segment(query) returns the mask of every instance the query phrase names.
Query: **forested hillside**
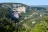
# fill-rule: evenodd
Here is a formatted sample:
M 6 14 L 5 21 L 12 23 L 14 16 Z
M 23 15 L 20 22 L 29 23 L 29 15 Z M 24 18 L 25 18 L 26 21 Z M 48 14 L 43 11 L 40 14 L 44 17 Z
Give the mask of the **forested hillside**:
M 0 32 L 48 32 L 48 8 L 46 7 L 35 7 L 25 6 L 27 5 L 23 4 L 26 8 L 27 7 L 26 10 L 27 8 L 26 13 L 20 13 L 20 17 L 19 17 L 17 22 L 13 20 L 11 19 L 13 18 L 9 18 L 9 8 L 6 8 L 6 6 L 2 7 L 0 4 Z M 5 4 L 5 3 L 4 2 L 4 4 Z

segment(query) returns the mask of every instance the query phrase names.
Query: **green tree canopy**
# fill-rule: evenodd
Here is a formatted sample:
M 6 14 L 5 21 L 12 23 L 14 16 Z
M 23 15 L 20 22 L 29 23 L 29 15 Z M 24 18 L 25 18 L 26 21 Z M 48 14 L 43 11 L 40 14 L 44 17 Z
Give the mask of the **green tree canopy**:
M 39 22 L 41 23 L 37 24 L 36 25 L 31 31 L 32 32 L 48 32 L 48 16 L 46 16 Z

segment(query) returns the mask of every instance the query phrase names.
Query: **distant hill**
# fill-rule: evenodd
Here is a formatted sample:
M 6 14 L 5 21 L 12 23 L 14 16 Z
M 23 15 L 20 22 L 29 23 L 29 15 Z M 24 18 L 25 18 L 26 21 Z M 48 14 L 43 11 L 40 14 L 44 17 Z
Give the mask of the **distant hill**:
M 48 7 L 48 5 L 30 5 L 28 6 L 35 7 Z
M 25 6 L 26 8 L 26 9 L 27 12 L 25 13 L 29 14 L 33 12 L 34 11 L 35 11 L 39 12 L 37 11 L 42 12 L 48 12 L 47 9 L 48 11 L 48 5 L 36 5 L 38 6 L 28 5 L 20 3 L 0 3 L 0 7 L 4 6 L 4 4 L 6 8 L 6 6 L 11 7 L 12 7 L 13 4 L 15 4 L 14 7 L 15 5 L 20 6 Z

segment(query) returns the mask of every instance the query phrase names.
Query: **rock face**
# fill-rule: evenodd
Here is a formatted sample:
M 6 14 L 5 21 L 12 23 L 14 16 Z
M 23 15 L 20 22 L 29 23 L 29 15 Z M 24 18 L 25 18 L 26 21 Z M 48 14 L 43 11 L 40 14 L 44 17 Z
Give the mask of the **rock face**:
M 10 18 L 16 22 L 19 22 L 19 16 L 18 12 L 13 12 L 12 9 L 9 8 L 8 10 L 9 12 L 9 18 Z
M 15 18 L 19 18 L 19 16 L 18 12 L 13 12 L 13 14 Z
M 26 11 L 26 7 L 27 5 L 20 3 L 0 3 L 0 6 L 4 8 L 8 8 L 9 13 L 9 17 L 13 20 L 18 21 L 20 15 L 18 14 L 23 13 L 27 12 Z
M 16 7 L 11 10 L 16 11 L 18 11 L 18 13 L 25 13 L 26 12 L 26 8 L 23 6 L 19 6 L 21 7 Z
M 21 13 L 21 12 L 25 13 L 26 11 L 26 5 L 25 4 L 17 3 L 1 3 L 0 5 L 3 7 L 8 8 L 8 7 L 12 9 L 12 11 L 17 11 Z

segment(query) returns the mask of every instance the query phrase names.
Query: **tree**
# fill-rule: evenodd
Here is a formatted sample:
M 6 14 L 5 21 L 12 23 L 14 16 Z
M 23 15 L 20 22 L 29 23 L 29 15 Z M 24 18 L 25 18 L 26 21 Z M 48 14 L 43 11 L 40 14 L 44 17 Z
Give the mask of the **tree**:
M 32 30 L 31 28 L 31 32 L 48 32 L 48 16 L 45 16 L 40 22 L 41 23 L 37 24 L 36 25 Z
M 8 18 L 2 18 L 0 19 L 0 28 L 1 28 L 0 30 L 0 32 L 4 31 L 3 32 L 13 32 L 15 30 L 15 27 L 14 26 L 16 25 L 13 22 L 11 19 L 8 19 Z M 3 27 L 1 28 L 1 27 Z M 2 28 L 3 28 L 3 29 Z M 1 29 L 2 29 L 2 30 Z
M 23 25 L 19 24 L 15 24 L 14 21 L 10 20 L 12 19 L 4 18 L 0 18 L 0 32 L 21 32 L 26 31 L 25 27 Z
M 3 17 L 7 17 L 9 13 L 7 8 L 2 8 L 1 6 L 0 11 L 0 18 Z
M 16 21 L 11 20 L 13 19 L 8 18 L 9 13 L 8 8 L 2 8 L 1 6 L 0 11 L 0 32 L 25 32 L 26 30 L 26 29 L 23 25 L 18 23 L 13 23 Z M 16 22 L 18 22 L 17 20 Z

